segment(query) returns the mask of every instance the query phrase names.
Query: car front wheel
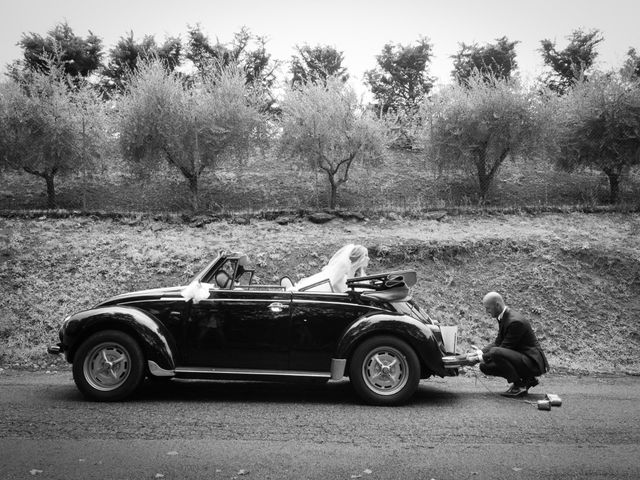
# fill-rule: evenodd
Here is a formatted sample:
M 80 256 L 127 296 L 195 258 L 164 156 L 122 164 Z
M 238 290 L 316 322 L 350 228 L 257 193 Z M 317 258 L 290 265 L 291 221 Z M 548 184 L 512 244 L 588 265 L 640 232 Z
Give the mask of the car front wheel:
M 420 378 L 420 367 L 419 360 L 414 350 L 404 341 L 392 336 L 378 336 L 366 340 L 356 348 L 350 362 L 349 372 L 351 382 L 357 394 L 367 403 L 379 405 L 393 405 L 405 402 L 412 396 L 418 386 Z
M 101 401 L 116 401 L 121 400 L 130 395 L 138 388 L 144 378 L 144 355 L 138 343 L 129 335 L 123 332 L 115 330 L 107 330 L 93 334 L 83 342 L 74 356 L 73 367 L 73 377 L 78 388 L 87 399 Z

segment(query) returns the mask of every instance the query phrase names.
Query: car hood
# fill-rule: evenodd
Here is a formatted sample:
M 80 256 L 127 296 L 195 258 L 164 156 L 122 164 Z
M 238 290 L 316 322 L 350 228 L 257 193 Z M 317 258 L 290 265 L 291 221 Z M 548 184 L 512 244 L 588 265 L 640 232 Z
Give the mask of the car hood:
M 134 301 L 158 299 L 164 297 L 181 297 L 181 291 L 186 287 L 182 286 L 175 287 L 168 287 L 144 290 L 138 291 L 117 295 L 97 304 L 94 308 L 124 303 L 128 303 Z

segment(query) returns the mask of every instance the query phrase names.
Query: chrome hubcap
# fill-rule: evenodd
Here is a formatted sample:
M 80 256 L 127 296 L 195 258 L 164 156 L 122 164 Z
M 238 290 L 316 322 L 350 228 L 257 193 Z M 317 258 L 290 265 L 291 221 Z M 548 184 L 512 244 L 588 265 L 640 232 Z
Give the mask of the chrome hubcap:
M 363 377 L 368 388 L 380 395 L 391 395 L 396 393 L 402 389 L 407 383 L 408 369 L 408 363 L 405 356 L 401 352 L 394 348 L 390 347 L 379 347 L 370 352 L 363 363 Z
M 110 391 L 116 389 L 125 383 L 130 373 L 130 369 L 131 363 L 129 353 L 120 344 L 108 342 L 110 343 L 102 343 L 94 347 L 85 358 L 83 367 L 84 375 L 87 381 L 93 388 L 103 391 Z

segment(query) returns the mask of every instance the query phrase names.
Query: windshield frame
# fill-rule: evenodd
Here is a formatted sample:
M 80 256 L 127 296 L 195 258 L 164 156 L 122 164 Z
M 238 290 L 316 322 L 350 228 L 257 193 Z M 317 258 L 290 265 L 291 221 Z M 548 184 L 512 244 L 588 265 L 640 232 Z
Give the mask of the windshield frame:
M 217 264 L 224 258 L 226 258 L 226 253 L 222 252 L 210 262 L 197 274 L 192 278 L 191 282 L 200 282 L 210 271 L 214 270 Z

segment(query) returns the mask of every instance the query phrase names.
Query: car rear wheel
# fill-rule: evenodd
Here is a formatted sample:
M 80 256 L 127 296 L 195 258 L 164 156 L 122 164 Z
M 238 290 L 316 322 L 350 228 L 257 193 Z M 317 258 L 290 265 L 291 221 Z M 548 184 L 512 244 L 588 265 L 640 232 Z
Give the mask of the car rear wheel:
M 94 334 L 83 342 L 74 356 L 73 367 L 73 377 L 78 388 L 86 398 L 99 401 L 116 401 L 121 400 L 132 394 L 138 387 L 144 378 L 144 355 L 138 343 L 129 335 L 123 332 L 115 330 L 106 330 Z
M 420 378 L 420 366 L 418 358 L 414 350 L 405 342 L 395 337 L 389 336 L 378 336 L 366 340 L 356 348 L 351 359 L 349 368 L 350 380 L 357 394 L 367 403 L 379 405 L 395 405 L 407 401 L 413 394 L 418 386 Z

